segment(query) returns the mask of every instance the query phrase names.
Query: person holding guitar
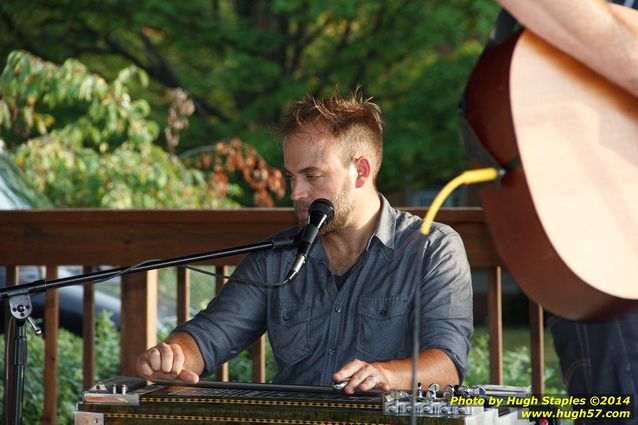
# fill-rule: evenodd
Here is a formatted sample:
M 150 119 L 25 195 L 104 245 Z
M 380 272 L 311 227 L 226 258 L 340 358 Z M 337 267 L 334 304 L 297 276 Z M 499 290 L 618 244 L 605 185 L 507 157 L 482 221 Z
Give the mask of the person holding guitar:
M 496 0 L 524 26 L 548 42 L 586 65 L 634 95 L 638 97 L 638 32 L 638 22 L 620 9 L 603 0 L 537 0 L 531 1 L 509 0 Z M 636 0 L 615 0 L 614 3 L 638 9 Z
M 638 13 L 617 6 L 603 0 L 536 0 L 532 1 L 516 0 L 497 0 L 500 4 L 526 28 L 547 42 L 580 62 L 633 96 L 638 97 Z M 557 316 L 550 316 L 548 323 L 554 337 L 555 348 L 560 359 L 561 367 L 570 394 L 625 394 L 634 396 L 634 418 L 637 418 L 635 398 L 638 394 L 638 312 L 633 312 L 617 318 L 603 321 L 581 321 L 567 320 Z M 638 424 L 638 419 L 626 420 L 606 420 L 596 419 L 582 423 Z M 612 3 L 638 9 L 638 0 L 617 0 Z M 630 143 L 638 143 L 634 138 Z M 570 158 L 563 158 L 566 163 Z M 631 226 L 631 222 L 624 224 Z

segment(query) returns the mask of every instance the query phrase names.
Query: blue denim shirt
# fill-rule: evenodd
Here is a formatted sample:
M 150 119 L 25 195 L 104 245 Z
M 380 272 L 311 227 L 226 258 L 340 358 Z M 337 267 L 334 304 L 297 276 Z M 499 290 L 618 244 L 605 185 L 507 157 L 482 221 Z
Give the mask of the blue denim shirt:
M 206 308 L 176 330 L 189 333 L 199 346 L 205 363 L 205 374 L 213 373 L 219 365 L 241 352 L 267 330 L 279 372 L 272 382 L 305 385 L 331 385 L 333 372 L 355 358 L 365 361 L 379 361 L 411 357 L 412 352 L 413 296 L 417 282 L 422 285 L 420 349 L 439 348 L 446 352 L 455 363 L 461 376 L 465 373 L 470 337 L 472 333 L 472 293 L 470 271 L 462 241 L 459 235 L 449 226 L 434 223 L 426 242 L 422 276 L 416 277 L 416 261 L 423 257 L 417 252 L 422 240 L 419 231 L 422 219 L 391 207 L 382 196 L 382 210 L 377 228 L 341 290 L 337 290 L 333 276 L 328 267 L 328 258 L 320 242 L 311 248 L 307 262 L 296 279 L 288 286 L 276 289 L 261 288 L 230 281 Z M 255 281 L 273 283 L 282 281 L 289 270 L 295 255 L 295 248 L 248 255 L 236 270 L 234 276 Z M 297 233 L 297 228 L 285 231 L 279 235 Z

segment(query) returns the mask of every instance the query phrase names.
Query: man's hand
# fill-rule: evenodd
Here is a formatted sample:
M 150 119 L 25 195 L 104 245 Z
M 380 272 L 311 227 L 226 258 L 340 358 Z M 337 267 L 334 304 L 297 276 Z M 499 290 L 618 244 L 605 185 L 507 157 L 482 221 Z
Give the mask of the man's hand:
M 354 394 L 357 390 L 364 392 L 373 389 L 379 389 L 385 391 L 390 391 L 389 381 L 385 371 L 378 363 L 369 363 L 356 359 L 354 359 L 339 370 L 333 374 L 333 380 L 337 382 L 350 378 L 350 379 L 343 391 L 347 394 Z
M 333 380 L 337 382 L 350 378 L 350 380 L 344 389 L 345 394 L 352 394 L 356 391 L 368 391 L 372 389 L 379 389 L 386 392 L 391 389 L 401 389 L 405 390 L 411 388 L 412 382 L 412 358 L 404 358 L 370 363 L 355 359 L 351 361 L 333 374 Z M 436 348 L 428 348 L 419 353 L 417 369 L 418 371 L 417 382 L 430 383 L 436 383 L 442 386 L 449 384 L 453 385 L 460 384 L 460 376 L 455 364 L 443 350 Z
M 184 368 L 185 358 L 184 352 L 179 344 L 162 342 L 156 346 L 149 349 L 138 357 L 136 365 L 136 371 L 139 376 L 148 379 L 178 379 L 188 383 L 197 383 L 199 380 L 199 375 L 192 371 Z

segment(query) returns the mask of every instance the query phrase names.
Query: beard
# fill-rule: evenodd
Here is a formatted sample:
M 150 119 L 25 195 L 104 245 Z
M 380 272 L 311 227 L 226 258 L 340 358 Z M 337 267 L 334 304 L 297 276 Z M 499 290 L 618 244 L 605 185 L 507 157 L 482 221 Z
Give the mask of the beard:
M 329 233 L 338 233 L 344 229 L 352 212 L 355 207 L 355 203 L 351 196 L 351 185 L 349 181 L 347 181 L 342 188 L 333 202 L 335 212 L 333 220 L 322 228 L 319 233 L 321 235 L 325 235 Z M 304 219 L 301 215 L 301 211 L 307 211 L 310 205 L 311 204 L 299 201 L 294 203 L 295 213 L 300 225 L 305 225 L 307 222 L 307 218 Z

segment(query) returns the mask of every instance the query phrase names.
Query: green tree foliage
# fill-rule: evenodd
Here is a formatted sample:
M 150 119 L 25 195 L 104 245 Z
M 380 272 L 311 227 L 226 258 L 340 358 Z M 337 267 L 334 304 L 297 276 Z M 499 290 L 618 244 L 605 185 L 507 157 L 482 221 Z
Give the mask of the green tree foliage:
M 282 164 L 270 129 L 290 101 L 306 93 L 329 95 L 337 85 L 345 92 L 360 86 L 383 107 L 387 124 L 385 165 L 382 169 L 380 188 L 385 191 L 420 187 L 447 179 L 467 165 L 456 122 L 456 105 L 468 75 L 496 13 L 496 4 L 491 0 L 397 0 L 328 0 L 317 2 L 302 0 L 198 0 L 183 2 L 112 0 L 97 2 L 82 0 L 49 2 L 44 0 L 31 0 L 28 7 L 14 0 L 0 6 L 0 61 L 14 48 L 25 49 L 47 60 L 61 63 L 69 57 L 77 57 L 93 71 L 115 79 L 117 70 L 132 64 L 145 71 L 151 79 L 143 97 L 153 105 L 150 117 L 157 122 L 164 122 L 170 102 L 166 90 L 180 88 L 194 100 L 195 111 L 190 127 L 184 130 L 176 153 L 236 137 L 257 148 L 269 163 Z
M 153 143 L 159 132 L 159 125 L 147 118 L 150 108 L 146 100 L 133 100 L 128 90 L 135 80 L 145 86 L 148 78 L 144 72 L 133 66 L 121 70 L 115 80 L 110 83 L 98 76 L 88 72 L 85 66 L 75 60 L 68 60 L 61 66 L 46 62 L 25 52 L 15 51 L 9 55 L 8 62 L 0 76 L 0 126 L 16 161 L 34 184 L 58 206 L 71 207 L 151 208 L 162 207 L 218 207 L 235 205 L 226 195 L 238 190 L 226 182 L 222 184 L 198 170 L 186 167 L 182 162 Z
M 133 101 L 128 92 L 128 86 L 135 77 L 144 85 L 147 81 L 145 73 L 133 67 L 123 69 L 111 84 L 98 76 L 89 74 L 82 64 L 74 60 L 68 60 L 61 66 L 39 60 L 25 52 L 16 51 L 11 54 L 0 78 L 0 85 L 3 97 L 0 103 L 0 125 L 11 131 L 5 132 L 10 148 L 17 147 L 13 155 L 17 162 L 26 172 L 31 181 L 59 206 L 98 206 L 121 207 L 143 206 L 150 207 L 166 204 L 167 186 L 173 182 L 183 184 L 171 173 L 191 177 L 186 170 L 172 165 L 166 154 L 151 144 L 158 134 L 159 126 L 146 118 L 149 111 L 148 102 L 141 100 Z M 22 138 L 29 141 L 15 147 Z

